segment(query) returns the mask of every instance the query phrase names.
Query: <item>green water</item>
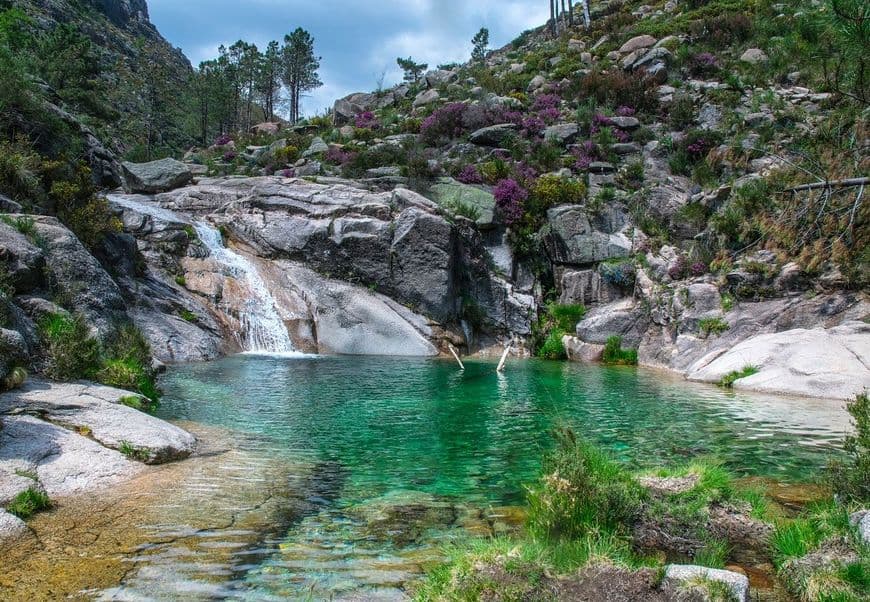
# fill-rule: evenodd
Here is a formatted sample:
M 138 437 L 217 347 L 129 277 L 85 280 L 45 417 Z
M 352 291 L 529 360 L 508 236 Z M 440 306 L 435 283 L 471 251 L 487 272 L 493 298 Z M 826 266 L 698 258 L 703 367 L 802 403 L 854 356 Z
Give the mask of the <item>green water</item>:
M 229 576 L 221 597 L 249 599 L 300 595 L 316 599 L 364 594 L 358 599 L 400 599 L 407 555 L 431 549 L 457 532 L 446 528 L 395 541 L 375 538 L 347 508 L 400 491 L 472 509 L 523 504 L 523 484 L 534 479 L 554 426 L 569 426 L 636 468 L 683 462 L 700 455 L 720 457 L 737 474 L 769 476 L 781 480 L 805 480 L 814 476 L 837 446 L 848 421 L 838 404 L 737 394 L 702 385 L 692 385 L 655 372 L 530 360 L 510 362 L 504 375 L 496 374 L 493 362 L 470 362 L 462 373 L 452 361 L 380 358 L 285 358 L 238 356 L 216 362 L 172 368 L 161 383 L 166 393 L 160 417 L 223 427 L 237 433 L 236 444 L 268 459 L 310 463 L 323 471 L 323 482 L 313 488 L 313 507 L 266 544 L 267 551 Z

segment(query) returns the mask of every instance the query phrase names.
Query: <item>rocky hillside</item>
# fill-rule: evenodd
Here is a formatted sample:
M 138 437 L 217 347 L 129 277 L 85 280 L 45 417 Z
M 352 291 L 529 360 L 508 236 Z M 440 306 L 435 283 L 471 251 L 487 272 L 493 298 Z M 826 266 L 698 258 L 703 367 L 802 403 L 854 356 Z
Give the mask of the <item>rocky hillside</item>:
M 125 164 L 126 195 L 114 195 L 84 215 L 102 215 L 97 232 L 82 228 L 80 220 L 33 217 L 10 216 L 0 244 L 6 268 L 4 343 L 7 367 L 52 355 L 47 316 L 78 314 L 107 349 L 123 325 L 135 324 L 164 362 L 203 359 L 242 349 L 431 355 L 453 345 L 470 354 L 514 338 L 542 357 L 641 364 L 670 369 L 690 378 L 793 394 L 846 397 L 869 385 L 868 244 L 866 89 L 842 15 L 796 3 L 685 0 L 646 4 L 626 2 L 596 3 L 591 29 L 561 24 L 558 37 L 545 28 L 528 32 L 480 62 L 444 67 L 388 91 L 355 94 L 336 102 L 333 114 L 281 132 L 264 125 L 259 133 L 220 137 L 210 148 L 190 149 L 182 163 Z M 835 71 L 813 58 L 823 39 L 840 67 Z M 144 15 L 126 4 L 121 17 L 132 27 Z

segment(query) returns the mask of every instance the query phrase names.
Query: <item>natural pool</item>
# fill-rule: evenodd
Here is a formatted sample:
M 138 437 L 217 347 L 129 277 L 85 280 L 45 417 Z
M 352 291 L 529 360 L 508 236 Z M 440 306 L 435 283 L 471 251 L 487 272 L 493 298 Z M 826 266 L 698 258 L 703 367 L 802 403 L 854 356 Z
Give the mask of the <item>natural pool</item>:
M 680 462 L 700 455 L 719 457 L 736 473 L 793 482 L 811 479 L 838 447 L 849 420 L 840 403 L 736 394 L 710 386 L 696 385 L 653 371 L 528 360 L 509 361 L 504 375 L 496 374 L 494 362 L 471 361 L 464 372 L 446 360 L 351 357 L 276 357 L 241 355 L 210 363 L 173 367 L 161 382 L 166 394 L 158 415 L 192 429 L 204 442 L 198 458 L 160 468 L 150 480 L 99 511 L 125 522 L 114 543 L 97 542 L 78 551 L 78 559 L 39 551 L 27 562 L 52 566 L 62 556 L 66 573 L 56 578 L 60 582 L 100 565 L 107 576 L 85 596 L 109 600 L 320 599 L 354 600 L 403 599 L 402 587 L 437 559 L 440 545 L 455 538 L 502 533 L 520 520 L 524 484 L 534 479 L 554 426 L 568 426 L 637 468 Z M 94 530 L 73 517 L 79 530 Z

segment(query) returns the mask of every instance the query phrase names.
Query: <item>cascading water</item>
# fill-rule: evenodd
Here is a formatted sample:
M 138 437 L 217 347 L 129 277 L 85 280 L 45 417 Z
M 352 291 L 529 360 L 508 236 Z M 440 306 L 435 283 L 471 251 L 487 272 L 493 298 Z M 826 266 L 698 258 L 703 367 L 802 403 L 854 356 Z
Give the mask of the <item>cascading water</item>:
M 252 296 L 245 301 L 244 311 L 239 311 L 239 320 L 241 324 L 241 331 L 238 336 L 245 351 L 277 353 L 290 353 L 295 351 L 285 326 L 278 313 L 275 300 L 259 273 L 253 264 L 241 255 L 225 247 L 221 233 L 215 228 L 205 222 L 194 222 L 194 226 L 201 242 L 209 249 L 212 258 L 224 266 L 228 271 L 230 276 L 245 282 Z
M 109 195 L 107 199 L 118 205 L 162 220 L 189 223 L 194 227 L 201 242 L 209 250 L 211 257 L 223 267 L 227 275 L 243 283 L 251 296 L 246 299 L 243 307 L 237 310 L 241 329 L 237 336 L 239 343 L 245 351 L 252 352 L 288 354 L 296 353 L 286 328 L 278 313 L 275 300 L 255 266 L 243 256 L 225 247 L 221 233 L 210 224 L 200 221 L 192 221 L 154 204 L 131 199 L 120 195 Z

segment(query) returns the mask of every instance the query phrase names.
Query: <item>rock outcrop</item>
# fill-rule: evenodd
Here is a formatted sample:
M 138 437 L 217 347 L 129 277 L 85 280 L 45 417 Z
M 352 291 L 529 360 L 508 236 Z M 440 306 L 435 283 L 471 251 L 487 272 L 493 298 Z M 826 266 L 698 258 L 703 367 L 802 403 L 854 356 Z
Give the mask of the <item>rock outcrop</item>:
M 137 193 L 152 194 L 169 191 L 184 186 L 192 180 L 192 173 L 187 165 L 174 159 L 168 158 L 146 163 L 138 163 L 124 162 L 122 166 L 124 171 L 124 189 L 130 193 Z

